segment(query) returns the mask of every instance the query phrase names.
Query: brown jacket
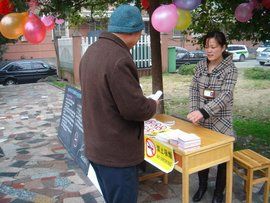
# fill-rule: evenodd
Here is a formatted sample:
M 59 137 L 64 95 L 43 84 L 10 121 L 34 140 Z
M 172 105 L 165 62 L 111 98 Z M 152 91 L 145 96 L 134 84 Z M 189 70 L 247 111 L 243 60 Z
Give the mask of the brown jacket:
M 200 120 L 200 124 L 205 127 L 216 131 L 225 134 L 233 136 L 234 135 L 232 122 L 233 94 L 234 88 L 237 81 L 237 69 L 234 64 L 232 60 L 232 55 L 230 55 L 223 60 L 219 66 L 215 68 L 211 74 L 208 74 L 207 61 L 201 61 L 197 64 L 195 74 L 192 81 L 190 88 L 190 112 L 197 110 L 202 109 L 208 113 L 209 118 Z M 210 89 L 215 91 L 215 96 L 213 99 L 203 97 L 203 93 L 204 89 Z
M 143 142 L 144 121 L 149 119 L 156 113 L 156 103 L 153 99 L 148 99 L 144 96 L 140 86 L 137 70 L 129 50 L 123 41 L 116 36 L 110 33 L 105 32 L 100 35 L 99 40 L 90 46 L 82 58 L 80 64 L 80 77 L 82 93 L 82 111 L 86 154 L 87 158 L 95 163 L 113 167 L 126 167 L 136 165 L 143 161 L 144 157 Z

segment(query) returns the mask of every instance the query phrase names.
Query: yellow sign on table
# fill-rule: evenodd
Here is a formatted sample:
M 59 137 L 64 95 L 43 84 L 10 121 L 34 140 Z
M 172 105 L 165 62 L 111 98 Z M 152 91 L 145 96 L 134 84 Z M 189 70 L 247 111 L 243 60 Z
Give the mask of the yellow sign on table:
M 173 148 L 170 146 L 166 145 L 159 141 L 149 136 L 145 135 L 144 138 L 144 142 L 145 152 L 144 154 L 145 160 L 159 169 L 164 172 L 167 173 L 171 172 L 174 168 L 174 157 Z

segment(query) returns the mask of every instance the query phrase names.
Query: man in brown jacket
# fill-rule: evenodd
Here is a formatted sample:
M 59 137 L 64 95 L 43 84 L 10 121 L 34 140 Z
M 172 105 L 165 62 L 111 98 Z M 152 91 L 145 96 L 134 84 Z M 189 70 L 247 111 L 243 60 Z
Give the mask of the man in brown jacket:
M 143 144 L 144 121 L 150 119 L 156 112 L 157 102 L 144 96 L 140 85 L 137 70 L 129 50 L 136 44 L 140 37 L 144 26 L 140 12 L 138 8 L 130 5 L 121 5 L 112 14 L 109 21 L 108 31 L 101 34 L 97 42 L 90 46 L 82 58 L 80 65 L 80 77 L 82 93 L 82 110 L 85 142 L 86 148 L 86 155 L 94 169 L 106 203 L 134 203 L 137 201 L 138 186 L 138 179 L 136 166 L 144 160 L 144 142 Z

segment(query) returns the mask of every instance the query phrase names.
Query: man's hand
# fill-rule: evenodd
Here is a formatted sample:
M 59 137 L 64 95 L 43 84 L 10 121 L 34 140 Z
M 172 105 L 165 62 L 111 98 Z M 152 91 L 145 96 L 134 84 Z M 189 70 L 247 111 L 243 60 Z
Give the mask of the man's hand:
M 194 111 L 188 114 L 187 117 L 188 120 L 195 124 L 197 124 L 203 117 L 202 113 L 200 111 L 196 110 L 197 111 Z

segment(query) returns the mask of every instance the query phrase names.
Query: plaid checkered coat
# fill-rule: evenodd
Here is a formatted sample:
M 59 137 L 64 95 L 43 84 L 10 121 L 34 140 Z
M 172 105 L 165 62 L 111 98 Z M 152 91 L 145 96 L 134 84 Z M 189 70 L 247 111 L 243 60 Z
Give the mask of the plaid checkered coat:
M 208 73 L 207 62 L 206 60 L 199 62 L 196 67 L 194 76 L 192 80 L 189 93 L 190 105 L 190 112 L 201 109 L 205 110 L 210 116 L 208 119 L 202 119 L 200 122 L 201 125 L 205 127 L 221 133 L 233 136 L 232 116 L 233 98 L 233 93 L 234 89 L 237 79 L 237 69 L 234 64 L 232 60 L 232 55 L 230 55 L 222 61 L 212 72 L 213 73 Z M 204 98 L 203 93 L 205 88 L 215 90 L 215 98 Z

